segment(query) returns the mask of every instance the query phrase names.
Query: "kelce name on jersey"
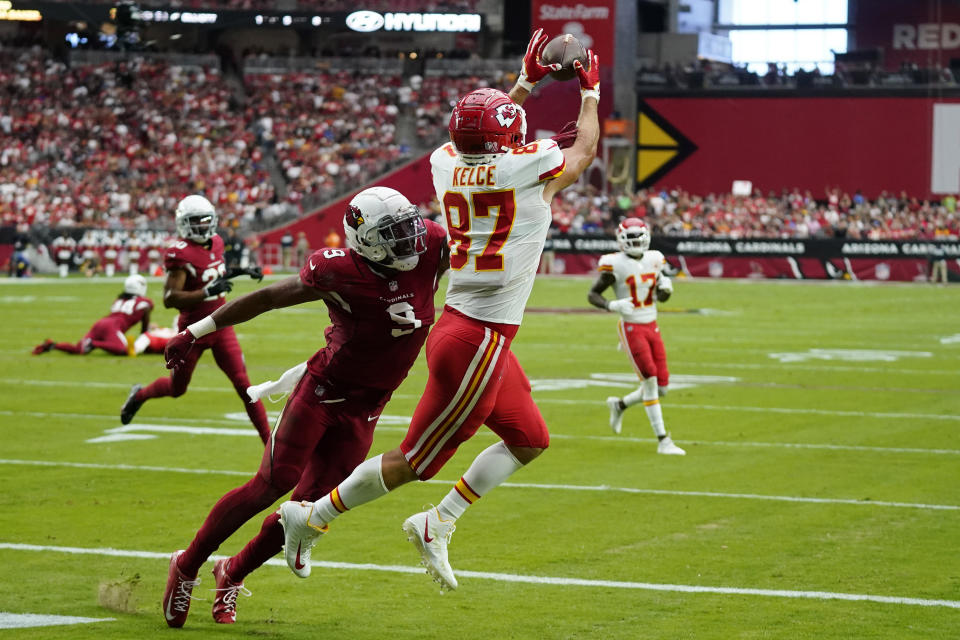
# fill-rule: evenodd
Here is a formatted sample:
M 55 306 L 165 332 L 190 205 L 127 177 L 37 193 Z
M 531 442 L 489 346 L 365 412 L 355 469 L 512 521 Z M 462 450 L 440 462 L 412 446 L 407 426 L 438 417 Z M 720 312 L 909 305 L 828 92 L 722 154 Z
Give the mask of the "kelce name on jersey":
M 495 167 L 491 165 L 486 166 L 470 167 L 457 167 L 453 169 L 452 180 L 453 187 L 494 186 L 496 182 L 495 173 Z

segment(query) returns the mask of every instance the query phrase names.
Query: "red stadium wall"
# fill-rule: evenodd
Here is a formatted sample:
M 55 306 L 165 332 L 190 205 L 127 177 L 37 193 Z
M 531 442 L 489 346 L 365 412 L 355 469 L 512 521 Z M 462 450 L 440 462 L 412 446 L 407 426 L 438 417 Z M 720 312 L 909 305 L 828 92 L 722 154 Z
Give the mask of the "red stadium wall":
M 931 199 L 931 176 L 934 103 L 958 103 L 957 99 L 937 100 L 925 97 L 862 98 L 802 97 L 773 98 L 767 97 L 647 98 L 645 102 L 696 146 L 696 150 L 656 183 L 657 187 L 671 188 L 675 186 L 700 194 L 729 192 L 733 180 L 751 180 L 755 187 L 765 191 L 796 187 L 810 190 L 817 197 L 823 197 L 825 186 L 837 186 L 849 192 L 861 189 L 866 197 L 875 197 L 882 191 L 905 191 L 912 196 Z
M 295 237 L 300 231 L 305 232 L 310 246 L 315 248 L 324 246 L 324 240 L 330 229 L 334 229 L 342 235 L 342 218 L 347 205 L 356 193 L 352 193 L 310 215 L 299 219 L 290 224 L 259 235 L 261 244 L 278 244 L 282 236 L 289 230 Z M 393 188 L 404 194 L 415 204 L 430 202 L 435 197 L 430 172 L 429 155 L 425 155 L 396 170 L 373 183 L 365 185 L 357 185 L 356 192 L 371 186 L 384 186 Z

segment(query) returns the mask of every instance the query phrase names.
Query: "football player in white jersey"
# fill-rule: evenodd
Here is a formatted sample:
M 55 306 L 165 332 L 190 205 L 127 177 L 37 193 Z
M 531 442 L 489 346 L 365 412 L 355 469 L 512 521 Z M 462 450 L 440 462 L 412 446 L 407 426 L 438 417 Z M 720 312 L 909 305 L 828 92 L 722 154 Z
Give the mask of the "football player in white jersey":
M 451 268 L 445 309 L 427 340 L 428 381 L 404 441 L 395 449 L 365 461 L 331 493 L 315 503 L 286 502 L 280 507 L 288 563 L 297 575 L 295 549 L 302 558 L 334 518 L 413 480 L 427 481 L 483 423 L 503 439 L 482 452 L 437 507 L 410 516 L 402 528 L 419 551 L 428 571 L 446 590 L 458 587 L 447 557 L 447 545 L 457 520 L 470 505 L 540 454 L 550 444 L 547 427 L 531 396 L 531 385 L 510 348 L 530 293 L 551 219 L 550 202 L 557 192 L 575 181 L 595 158 L 598 140 L 599 58 L 590 51 L 588 68 L 575 64 L 582 93 L 577 135 L 571 147 L 562 150 L 554 139 L 525 142 L 526 120 L 521 105 L 537 82 L 560 65 L 544 66 L 539 57 L 548 37 L 537 29 L 528 46 L 519 80 L 509 95 L 493 89 L 478 89 L 459 99 L 449 123 L 450 141 L 431 155 L 434 186 L 446 218 Z
M 618 226 L 617 241 L 621 252 L 603 255 L 598 264 L 599 275 L 588 295 L 588 300 L 593 306 L 620 314 L 619 335 L 622 347 L 630 356 L 635 369 L 642 382 L 639 388 L 623 397 L 608 397 L 607 402 L 610 412 L 610 426 L 616 434 L 621 433 L 623 414 L 628 407 L 642 402 L 652 427 L 659 440 L 657 453 L 671 455 L 685 455 L 685 451 L 674 444 L 666 432 L 659 397 L 666 394 L 669 381 L 665 350 L 657 322 L 657 302 L 667 301 L 672 292 L 672 281 L 662 270 L 666 261 L 661 251 L 649 250 L 650 234 L 648 226 L 640 219 L 628 218 Z M 612 286 L 616 297 L 613 301 L 605 299 L 602 292 Z

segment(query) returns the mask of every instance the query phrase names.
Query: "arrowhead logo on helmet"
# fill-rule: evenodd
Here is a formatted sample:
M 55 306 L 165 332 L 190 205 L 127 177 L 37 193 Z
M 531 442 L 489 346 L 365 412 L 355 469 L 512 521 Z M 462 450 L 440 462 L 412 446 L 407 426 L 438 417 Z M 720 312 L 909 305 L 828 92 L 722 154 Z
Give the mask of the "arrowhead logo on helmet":
M 483 88 L 468 93 L 459 100 L 452 113 L 449 125 L 450 138 L 458 152 L 472 161 L 484 163 L 492 161 L 493 157 L 525 144 L 526 126 L 525 112 L 522 107 L 513 102 L 507 94 L 495 89 Z
M 511 126 L 518 116 L 517 108 L 511 104 L 504 104 L 496 107 L 496 119 L 505 129 Z

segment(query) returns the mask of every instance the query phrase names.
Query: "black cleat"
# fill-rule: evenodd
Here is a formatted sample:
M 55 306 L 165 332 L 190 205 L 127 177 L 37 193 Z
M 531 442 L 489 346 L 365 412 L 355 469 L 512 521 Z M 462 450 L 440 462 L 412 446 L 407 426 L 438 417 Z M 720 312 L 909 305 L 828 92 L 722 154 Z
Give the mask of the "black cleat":
M 137 393 L 142 389 L 142 385 L 138 384 L 133 384 L 127 398 L 121 408 L 120 417 L 121 422 L 124 426 L 130 423 L 145 400 L 136 400 Z

